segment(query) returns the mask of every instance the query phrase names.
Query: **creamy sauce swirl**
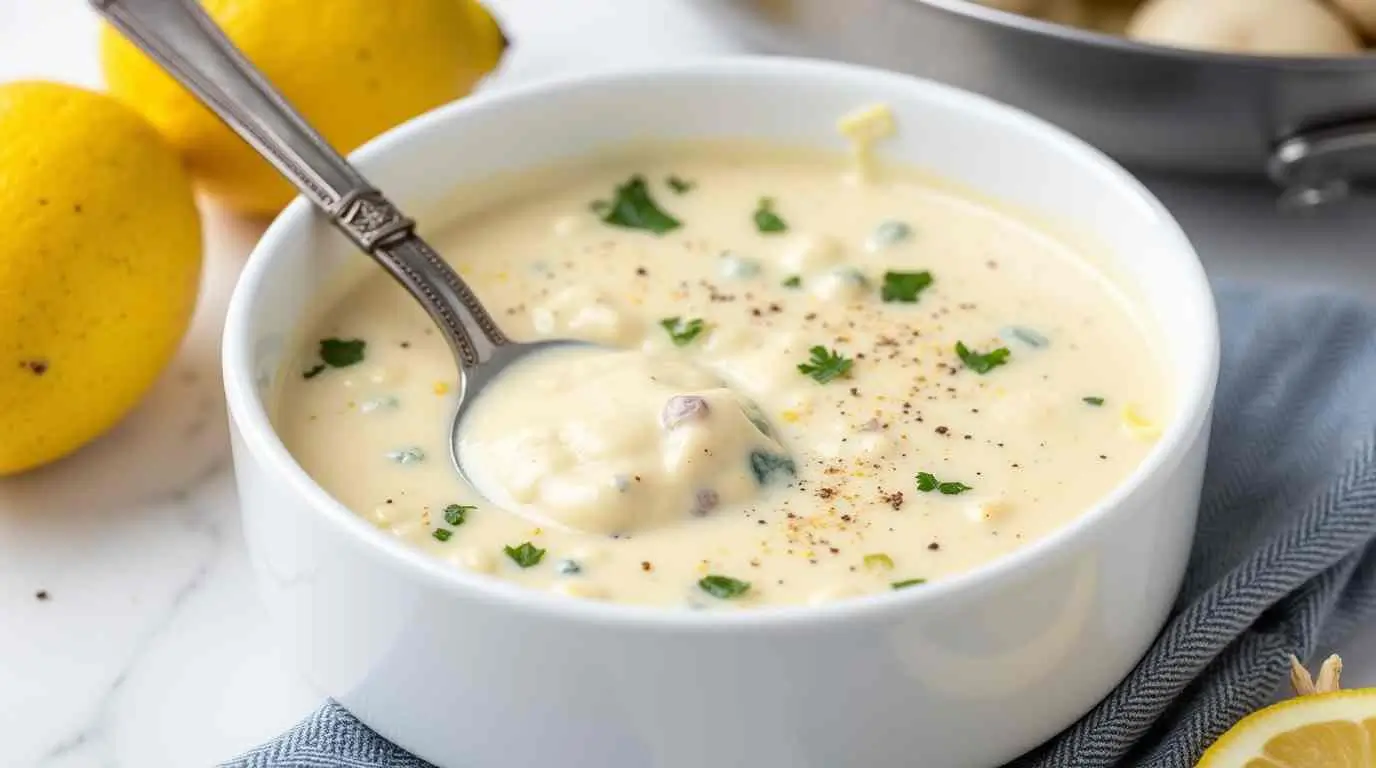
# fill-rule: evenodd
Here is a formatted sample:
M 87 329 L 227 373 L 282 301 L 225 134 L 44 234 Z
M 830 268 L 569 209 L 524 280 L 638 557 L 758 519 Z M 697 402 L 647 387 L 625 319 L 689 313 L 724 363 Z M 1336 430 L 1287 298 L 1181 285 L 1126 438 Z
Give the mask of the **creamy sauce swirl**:
M 484 495 L 464 485 L 448 463 L 447 432 L 456 383 L 448 352 L 422 312 L 387 277 L 371 276 L 309 329 L 298 363 L 282 383 L 275 424 L 298 462 L 331 494 L 382 529 L 462 568 L 573 596 L 713 610 L 829 600 L 917 585 L 969 570 L 1036 540 L 1083 513 L 1141 463 L 1172 407 L 1162 366 L 1124 294 L 1072 246 L 1013 215 L 906 172 L 868 166 L 860 176 L 846 157 L 704 144 L 617 155 L 525 177 L 433 238 L 515 338 L 581 338 L 611 349 L 570 348 L 532 359 L 489 387 L 464 428 L 465 449 Z

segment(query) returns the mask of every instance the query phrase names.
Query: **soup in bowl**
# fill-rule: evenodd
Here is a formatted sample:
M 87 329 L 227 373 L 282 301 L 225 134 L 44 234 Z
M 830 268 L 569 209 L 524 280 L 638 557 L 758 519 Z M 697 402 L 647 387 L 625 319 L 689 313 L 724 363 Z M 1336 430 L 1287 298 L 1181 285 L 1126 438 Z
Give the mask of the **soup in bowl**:
M 514 338 L 592 341 L 537 354 L 506 371 L 470 404 L 459 436 L 467 482 L 449 461 L 449 422 L 462 381 L 423 311 L 298 201 L 274 223 L 247 266 L 227 323 L 225 365 L 246 531 L 265 596 L 310 679 L 385 736 L 439 765 L 530 765 L 575 754 L 595 765 L 979 765 L 1007 760 L 1065 727 L 1126 673 L 1164 621 L 1189 552 L 1218 356 L 1214 310 L 1198 261 L 1170 216 L 1126 172 L 1057 129 L 984 99 L 905 77 L 845 66 L 746 58 L 576 78 L 473 99 L 415 120 L 359 152 L 360 167 L 408 209 Z

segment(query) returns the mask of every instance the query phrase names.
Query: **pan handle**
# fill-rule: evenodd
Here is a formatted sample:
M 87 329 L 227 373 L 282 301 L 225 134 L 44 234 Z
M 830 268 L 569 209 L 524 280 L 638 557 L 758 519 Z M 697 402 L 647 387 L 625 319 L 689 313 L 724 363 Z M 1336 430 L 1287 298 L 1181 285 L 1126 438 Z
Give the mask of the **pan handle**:
M 1326 126 L 1300 132 L 1281 141 L 1275 146 L 1268 164 L 1268 176 L 1283 189 L 1281 207 L 1292 210 L 1306 210 L 1341 200 L 1358 191 L 1376 189 L 1372 185 L 1376 180 L 1376 117 Z

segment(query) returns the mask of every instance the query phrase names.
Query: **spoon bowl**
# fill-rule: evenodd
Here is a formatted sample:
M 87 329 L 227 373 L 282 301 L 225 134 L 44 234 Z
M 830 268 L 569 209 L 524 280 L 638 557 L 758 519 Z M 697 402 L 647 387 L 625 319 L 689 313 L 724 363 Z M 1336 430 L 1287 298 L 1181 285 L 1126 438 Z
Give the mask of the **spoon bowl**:
M 525 343 L 506 341 L 493 347 L 484 360 L 477 365 L 469 366 L 460 365 L 460 376 L 457 400 L 450 430 L 450 451 L 452 464 L 466 483 L 476 492 L 486 495 L 481 486 L 465 471 L 461 448 L 461 430 L 466 407 L 472 403 L 482 391 L 512 365 L 534 354 L 540 354 L 551 349 L 577 345 L 592 345 L 586 341 L 570 339 L 556 339 Z

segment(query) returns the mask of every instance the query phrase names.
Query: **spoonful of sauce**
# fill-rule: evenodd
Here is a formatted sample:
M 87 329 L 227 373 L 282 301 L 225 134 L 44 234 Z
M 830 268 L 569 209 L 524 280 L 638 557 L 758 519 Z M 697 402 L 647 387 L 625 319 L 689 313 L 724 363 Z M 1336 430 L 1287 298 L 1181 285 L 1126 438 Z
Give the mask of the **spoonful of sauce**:
M 306 122 L 220 31 L 194 0 L 91 0 L 96 10 L 224 121 L 266 159 L 359 248 L 381 265 L 418 301 L 440 329 L 455 358 L 460 373 L 457 404 L 451 427 L 451 457 L 460 474 L 465 474 L 457 446 L 459 427 L 467 406 L 481 390 L 513 362 L 551 346 L 582 342 L 562 339 L 520 344 L 506 336 L 467 284 L 415 230 L 415 224 L 341 156 Z

